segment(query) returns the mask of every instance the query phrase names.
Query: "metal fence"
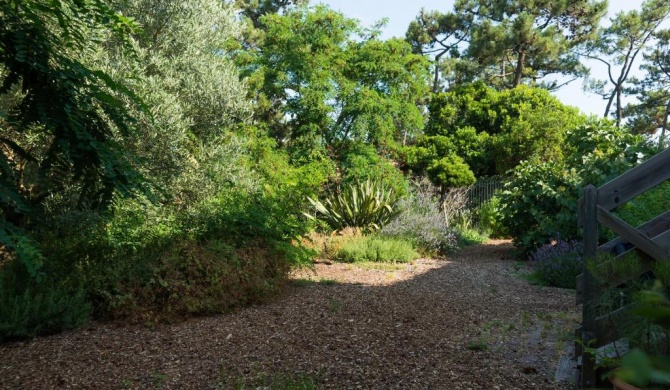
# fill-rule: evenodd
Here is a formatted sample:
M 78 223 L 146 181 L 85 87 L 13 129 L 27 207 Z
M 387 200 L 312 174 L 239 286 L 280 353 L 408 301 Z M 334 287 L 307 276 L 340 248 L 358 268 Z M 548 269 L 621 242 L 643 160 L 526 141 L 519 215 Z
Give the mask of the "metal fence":
M 467 195 L 468 199 L 466 206 L 466 209 L 470 211 L 471 219 L 473 227 L 479 227 L 479 216 L 477 212 L 480 206 L 492 198 L 497 190 L 501 190 L 505 182 L 506 178 L 501 176 L 494 176 L 480 179 L 470 187 Z

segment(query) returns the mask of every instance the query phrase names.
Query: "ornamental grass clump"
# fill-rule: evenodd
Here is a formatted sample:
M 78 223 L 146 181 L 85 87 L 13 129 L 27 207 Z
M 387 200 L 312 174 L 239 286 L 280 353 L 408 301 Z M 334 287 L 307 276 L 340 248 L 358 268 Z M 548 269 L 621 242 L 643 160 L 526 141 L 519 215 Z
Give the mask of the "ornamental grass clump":
M 558 239 L 554 243 L 542 245 L 529 257 L 535 269 L 536 274 L 542 281 L 551 286 L 574 289 L 576 286 L 576 278 L 582 271 L 582 264 L 583 244 L 579 241 L 565 241 Z

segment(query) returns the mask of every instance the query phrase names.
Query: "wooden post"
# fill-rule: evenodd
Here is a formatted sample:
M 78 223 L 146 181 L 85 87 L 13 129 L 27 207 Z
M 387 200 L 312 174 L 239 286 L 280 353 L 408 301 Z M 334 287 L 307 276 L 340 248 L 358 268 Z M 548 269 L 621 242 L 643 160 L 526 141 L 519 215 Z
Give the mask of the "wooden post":
M 591 341 L 596 339 L 595 325 L 596 315 L 593 303 L 595 296 L 595 283 L 592 275 L 587 266 L 588 262 L 595 259 L 598 246 L 598 227 L 597 210 L 598 206 L 597 201 L 598 189 L 592 185 L 588 185 L 585 189 L 584 197 L 583 210 L 579 210 L 583 213 L 584 231 L 583 281 L 582 291 L 583 301 L 583 309 L 581 342 L 586 347 L 589 346 Z M 596 381 L 595 358 L 594 354 L 589 352 L 585 347 L 582 355 L 581 380 L 581 387 L 585 389 L 596 387 Z

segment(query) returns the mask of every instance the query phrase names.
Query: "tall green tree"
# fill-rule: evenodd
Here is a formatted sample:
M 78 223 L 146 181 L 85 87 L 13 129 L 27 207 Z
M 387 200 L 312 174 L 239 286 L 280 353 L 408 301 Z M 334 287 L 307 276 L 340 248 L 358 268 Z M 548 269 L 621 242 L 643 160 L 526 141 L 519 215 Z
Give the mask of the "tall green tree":
M 257 29 L 263 29 L 263 24 L 260 19 L 265 15 L 272 14 L 279 14 L 292 8 L 298 6 L 305 6 L 308 4 L 308 0 L 235 0 L 235 6 L 240 9 L 241 15 L 252 23 L 253 27 Z
M 446 92 L 433 95 L 429 107 L 429 114 L 424 136 L 418 142 L 407 149 L 407 162 L 415 172 L 431 172 L 431 166 L 445 166 L 438 161 L 452 155 L 459 156 L 477 177 L 504 174 L 525 159 L 535 162 L 548 161 L 560 161 L 563 157 L 563 145 L 566 129 L 573 128 L 586 121 L 576 108 L 565 106 L 546 90 L 522 85 L 510 90 L 497 91 L 481 82 L 457 86 Z
M 640 68 L 646 72 L 644 78 L 635 82 L 633 89 L 637 93 L 638 102 L 628 106 L 624 113 L 629 119 L 629 125 L 636 133 L 653 134 L 660 130 L 659 141 L 659 146 L 665 146 L 670 114 L 670 30 L 660 30 L 655 33 L 655 44 L 644 56 L 644 61 Z
M 404 40 L 394 39 L 383 41 L 377 39 L 377 31 L 362 29 L 356 21 L 323 6 L 312 8 L 300 8 L 281 14 L 267 14 L 260 19 L 267 34 L 258 50 L 252 53 L 244 52 L 237 57 L 252 98 L 256 105 L 255 120 L 259 126 L 264 126 L 279 145 L 290 151 L 294 163 L 301 164 L 320 155 L 340 160 L 355 143 L 370 143 L 381 153 L 389 153 L 417 133 L 422 126 L 422 114 L 419 105 L 428 92 L 427 61 L 421 56 L 411 52 L 411 47 Z
M 91 56 L 90 61 L 116 78 L 125 79 L 152 109 L 152 117 L 137 111 L 138 129 L 136 136 L 125 139 L 124 146 L 144 158 L 143 172 L 159 184 L 167 192 L 177 190 L 176 180 L 196 171 L 204 162 L 198 154 L 208 154 L 204 150 L 223 142 L 220 138 L 239 123 L 249 120 L 251 115 L 250 105 L 246 98 L 246 88 L 239 78 L 237 67 L 226 54 L 228 39 L 241 39 L 242 28 L 232 7 L 216 0 L 197 0 L 186 2 L 174 0 L 120 0 L 112 4 L 125 15 L 136 15 L 135 20 L 142 29 L 131 36 L 131 41 L 136 57 L 135 61 L 125 61 L 123 49 L 113 40 L 109 40 Z
M 414 52 L 432 57 L 433 67 L 433 83 L 432 92 L 436 94 L 439 90 L 444 77 L 445 69 L 449 66 L 457 66 L 463 61 L 467 61 L 461 59 L 461 45 L 469 38 L 471 19 L 464 15 L 451 12 L 444 13 L 437 11 L 427 11 L 423 8 L 417 17 L 410 24 L 406 33 L 406 39 L 412 46 Z
M 663 0 L 647 0 L 642 3 L 641 9 L 618 13 L 611 21 L 610 25 L 599 30 L 598 39 L 587 47 L 586 57 L 597 60 L 606 65 L 608 79 L 604 81 L 600 80 L 590 80 L 590 89 L 599 94 L 607 101 L 604 118 L 613 113 L 617 125 L 621 126 L 624 114 L 622 98 L 626 92 L 628 82 L 637 60 L 647 47 L 654 41 L 654 33 L 659 27 L 670 15 L 670 3 Z
M 34 275 L 40 255 L 24 229 L 39 223 L 36 213 L 48 198 L 56 196 L 67 187 L 74 193 L 74 208 L 105 209 L 116 194 L 128 195 L 142 189 L 143 181 L 139 178 L 136 160 L 121 146 L 121 141 L 135 133 L 135 121 L 127 107 L 143 107 L 136 95 L 121 82 L 102 71 L 87 64 L 85 58 L 105 37 L 111 35 L 124 47 L 124 53 L 132 58 L 127 35 L 136 27 L 129 19 L 113 11 L 101 0 L 68 0 L 49 2 L 26 0 L 10 0 L 0 3 L 0 244 L 18 257 Z
M 548 79 L 548 76 L 566 76 L 576 78 L 585 74 L 585 68 L 581 65 L 576 49 L 593 38 L 600 20 L 606 11 L 607 2 L 591 0 L 457 0 L 455 4 L 455 12 L 472 18 L 468 40 L 469 46 L 464 54 L 479 65 L 480 71 L 480 78 L 499 88 L 512 88 L 524 83 L 542 86 L 549 89 L 556 89 L 560 87 L 557 81 Z
M 3 109 L 0 113 L 1 136 L 0 141 L 0 167 L 4 190 L 0 202 L 4 216 L 11 220 L 19 209 L 36 205 L 61 188 L 67 181 L 76 182 L 79 188 L 80 206 L 107 206 L 116 190 L 129 194 L 138 184 L 134 179 L 135 171 L 117 142 L 134 131 L 133 119 L 126 108 L 124 98 L 139 104 L 135 95 L 123 84 L 98 69 L 89 67 L 82 60 L 82 54 L 92 50 L 105 34 L 112 34 L 121 42 L 127 42 L 128 32 L 134 28 L 130 20 L 112 11 L 102 0 L 83 1 L 62 1 L 45 4 L 40 1 L 5 1 L 0 6 L 0 75 L 2 79 L 0 94 Z

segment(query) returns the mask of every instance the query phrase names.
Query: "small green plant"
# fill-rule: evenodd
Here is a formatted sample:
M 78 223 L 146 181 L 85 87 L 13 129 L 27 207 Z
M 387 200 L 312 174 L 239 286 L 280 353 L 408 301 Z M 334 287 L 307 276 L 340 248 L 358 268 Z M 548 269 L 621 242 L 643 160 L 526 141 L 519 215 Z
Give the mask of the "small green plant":
M 502 223 L 502 215 L 500 211 L 500 197 L 495 196 L 482 204 L 477 211 L 479 218 L 479 225 L 482 230 L 492 237 L 506 237 L 510 234 Z
M 354 238 L 344 243 L 336 256 L 337 260 L 345 262 L 371 262 L 404 263 L 409 262 L 419 257 L 419 255 L 410 243 L 404 240 L 385 237 L 362 236 L 362 237 Z
M 154 388 L 162 388 L 164 387 L 166 383 L 168 378 L 167 374 L 158 372 L 152 372 L 151 377 Z
M 621 361 L 621 368 L 612 374 L 618 378 L 642 388 L 659 385 L 667 386 L 670 382 L 670 301 L 667 295 L 667 290 L 659 280 L 650 289 L 644 290 L 636 295 L 636 306 L 630 313 L 647 322 L 647 332 L 646 343 L 638 346 L 625 354 Z
M 314 206 L 317 212 L 316 216 L 305 214 L 309 219 L 320 219 L 324 221 L 335 230 L 340 230 L 348 227 L 359 228 L 367 232 L 378 230 L 400 214 L 400 210 L 397 205 L 399 199 L 395 196 L 393 190 L 385 188 L 381 183 L 369 179 L 364 182 L 358 182 L 344 186 L 338 194 L 334 194 L 326 198 L 323 202 L 308 197 L 309 202 Z
M 486 342 L 481 339 L 477 339 L 479 340 L 469 342 L 466 346 L 467 350 L 478 351 L 486 351 L 488 348 Z
M 331 299 L 329 305 L 329 307 L 330 311 L 335 312 L 339 312 L 341 307 L 341 306 L 340 302 L 336 299 Z
M 463 247 L 475 245 L 483 243 L 488 239 L 484 234 L 474 229 L 468 228 L 463 228 L 457 227 L 455 230 L 457 238 L 458 246 Z

